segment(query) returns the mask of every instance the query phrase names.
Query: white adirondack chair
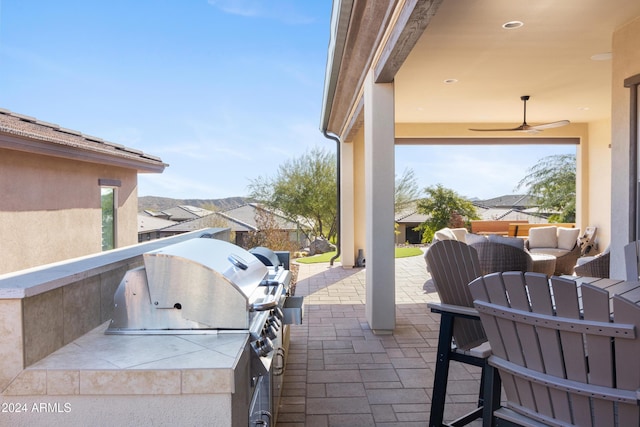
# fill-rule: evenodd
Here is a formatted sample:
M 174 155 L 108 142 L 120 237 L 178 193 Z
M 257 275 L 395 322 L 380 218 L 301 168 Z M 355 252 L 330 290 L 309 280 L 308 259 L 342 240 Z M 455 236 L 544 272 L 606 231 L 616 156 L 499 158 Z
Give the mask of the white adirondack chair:
M 506 405 L 494 411 L 494 425 L 558 426 L 640 426 L 640 409 L 638 405 L 640 380 L 640 306 L 617 295 L 611 298 L 607 292 L 592 285 L 577 285 L 575 281 L 556 277 L 549 279 L 542 274 L 509 272 L 486 275 L 473 281 L 469 287 L 493 352 L 488 363 L 498 369 L 506 396 Z

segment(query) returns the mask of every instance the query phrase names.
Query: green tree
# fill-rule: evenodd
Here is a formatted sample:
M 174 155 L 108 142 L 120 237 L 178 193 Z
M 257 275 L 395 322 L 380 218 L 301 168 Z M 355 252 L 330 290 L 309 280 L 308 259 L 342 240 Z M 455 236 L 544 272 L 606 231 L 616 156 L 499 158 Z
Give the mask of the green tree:
M 412 169 L 405 168 L 401 177 L 400 178 L 396 177 L 395 182 L 395 193 L 394 208 L 396 213 L 400 212 L 404 209 L 408 207 L 419 198 L 420 192 L 416 177 Z
M 429 242 L 433 239 L 434 233 L 438 230 L 446 227 L 455 228 L 466 225 L 470 220 L 479 219 L 474 205 L 467 199 L 459 195 L 453 190 L 445 188 L 440 183 L 435 186 L 426 187 L 425 191 L 427 197 L 418 201 L 417 206 L 418 212 L 428 215 L 428 219 L 417 227 L 423 234 L 422 242 Z
M 330 240 L 335 237 L 337 208 L 336 197 L 336 159 L 335 154 L 319 148 L 313 148 L 300 157 L 291 159 L 280 165 L 274 177 L 259 177 L 251 181 L 249 187 L 250 197 L 272 208 L 278 209 L 290 218 L 296 220 L 300 217 L 310 220 L 310 227 L 315 237 L 325 237 Z
M 518 184 L 517 190 L 527 186 L 529 195 L 535 198 L 540 210 L 544 212 L 557 212 L 549 217 L 549 222 L 575 222 L 576 178 L 576 160 L 574 154 L 551 155 L 540 159 L 537 164 L 527 170 L 527 174 Z

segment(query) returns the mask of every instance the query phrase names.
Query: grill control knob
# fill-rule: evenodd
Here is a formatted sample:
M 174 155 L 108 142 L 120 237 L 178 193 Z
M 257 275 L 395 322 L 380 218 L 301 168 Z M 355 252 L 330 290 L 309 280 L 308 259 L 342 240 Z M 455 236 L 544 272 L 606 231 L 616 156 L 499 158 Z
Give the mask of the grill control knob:
M 268 355 L 274 349 L 272 341 L 267 337 L 262 337 L 255 341 L 251 345 L 253 349 L 259 357 L 264 357 Z
M 276 318 L 280 320 L 283 319 L 284 315 L 280 307 L 275 307 L 272 311 L 272 313 Z
M 272 325 L 266 327 L 266 334 L 269 339 L 275 339 L 277 336 L 277 331 L 278 329 Z
M 267 321 L 267 325 L 273 326 L 276 331 L 278 331 L 280 328 L 281 324 L 280 320 L 276 317 L 275 316 L 271 316 Z
M 258 354 L 262 357 L 267 356 L 274 349 L 273 344 L 269 338 L 265 337 L 260 339 L 259 339 L 257 343 L 258 349 Z

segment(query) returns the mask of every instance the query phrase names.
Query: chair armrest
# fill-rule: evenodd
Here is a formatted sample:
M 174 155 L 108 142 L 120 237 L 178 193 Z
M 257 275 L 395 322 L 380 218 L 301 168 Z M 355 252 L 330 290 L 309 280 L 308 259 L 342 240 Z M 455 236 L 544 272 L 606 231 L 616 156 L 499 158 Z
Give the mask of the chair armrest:
M 473 319 L 479 319 L 478 311 L 472 307 L 461 306 L 448 304 L 438 303 L 433 302 L 431 303 L 427 303 L 427 305 L 431 310 L 431 312 L 445 314 L 450 314 Z

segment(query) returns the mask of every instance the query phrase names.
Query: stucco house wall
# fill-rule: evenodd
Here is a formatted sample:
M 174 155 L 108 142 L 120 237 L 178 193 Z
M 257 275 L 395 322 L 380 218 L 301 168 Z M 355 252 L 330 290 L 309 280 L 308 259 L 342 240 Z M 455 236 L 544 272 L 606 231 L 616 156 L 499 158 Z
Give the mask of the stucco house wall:
M 156 158 L 143 158 L 143 153 L 117 145 L 107 145 L 96 138 L 93 142 L 80 133 L 72 134 L 56 130 L 52 124 L 36 124 L 31 117 L 26 121 L 11 113 L 0 112 L 0 254 L 0 274 L 12 272 L 45 264 L 102 252 L 102 238 L 101 184 L 116 187 L 116 217 L 115 248 L 137 244 L 137 172 L 162 171 L 166 165 Z

